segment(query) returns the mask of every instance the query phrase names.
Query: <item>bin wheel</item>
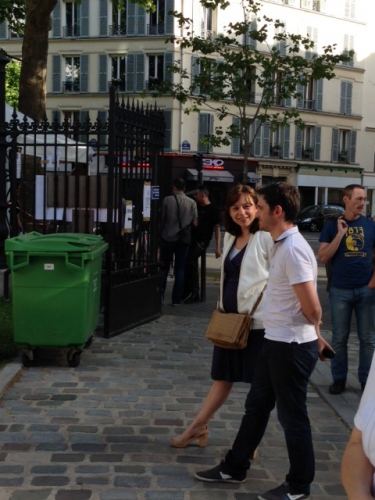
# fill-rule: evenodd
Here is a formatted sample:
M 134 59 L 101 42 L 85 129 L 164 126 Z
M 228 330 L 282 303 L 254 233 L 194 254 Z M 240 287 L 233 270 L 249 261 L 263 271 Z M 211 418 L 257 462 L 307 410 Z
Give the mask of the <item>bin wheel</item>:
M 28 355 L 24 352 L 22 354 L 22 363 L 24 367 L 29 367 L 33 366 L 33 360 L 30 359 Z
M 71 350 L 71 351 L 68 352 L 67 357 L 67 362 L 69 366 L 74 368 L 79 366 L 80 362 L 80 352 Z

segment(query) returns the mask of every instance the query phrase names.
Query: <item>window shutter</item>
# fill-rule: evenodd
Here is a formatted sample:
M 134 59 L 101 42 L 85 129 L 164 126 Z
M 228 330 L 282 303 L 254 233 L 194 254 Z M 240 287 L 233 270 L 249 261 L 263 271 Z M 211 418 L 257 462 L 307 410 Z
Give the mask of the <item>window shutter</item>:
M 144 74 L 145 62 L 145 54 L 141 53 L 143 54 L 136 54 L 136 86 L 135 91 L 140 93 L 144 90 L 145 86 L 145 78 Z
M 107 92 L 108 88 L 107 65 L 107 55 L 105 54 L 99 54 L 99 92 Z
M 88 92 L 88 88 L 89 66 L 89 56 L 86 54 L 84 54 L 80 56 L 80 92 Z
M 354 36 L 352 35 L 345 34 L 344 37 L 344 53 L 348 54 L 349 50 L 353 50 L 354 46 Z M 353 57 L 352 56 L 348 62 L 344 62 L 342 63 L 344 66 L 353 67 L 354 63 Z
M 202 33 L 202 6 L 200 2 L 200 0 L 193 0 L 193 35 L 197 37 L 200 37 Z
M 345 17 L 354 19 L 355 17 L 355 0 L 345 0 L 345 9 L 344 13 Z
M 346 95 L 346 115 L 351 115 L 352 113 L 352 101 L 353 87 L 353 83 L 351 82 L 347 82 Z
M 108 7 L 107 0 L 100 0 L 100 4 L 99 8 L 100 14 L 99 35 L 102 36 L 108 36 Z
M 56 54 L 52 56 L 52 92 L 61 92 L 61 56 L 58 54 Z
M 98 141 L 99 145 L 105 146 L 107 143 L 107 134 L 105 131 L 106 127 L 107 115 L 107 111 L 105 110 L 99 110 L 98 113 L 98 121 L 99 119 L 102 125 L 102 129 L 100 129 L 104 132 L 98 136 Z
M 250 46 L 254 49 L 258 48 L 257 47 L 257 40 L 251 37 L 250 32 L 258 30 L 257 29 L 257 22 L 256 18 L 253 14 L 249 25 L 248 30 L 245 35 L 245 44 L 246 46 Z
M 338 161 L 339 138 L 339 129 L 337 128 L 333 128 L 332 131 L 332 145 L 331 156 L 331 160 L 333 163 L 337 163 Z
M 208 133 L 209 119 L 209 115 L 206 113 L 199 113 L 198 132 L 198 142 L 197 151 L 203 153 L 207 153 L 207 145 L 201 143 L 201 139 Z
M 320 0 L 320 12 L 325 12 L 326 10 L 326 0 Z
M 144 36 L 146 33 L 146 13 L 144 9 L 137 5 L 137 32 L 136 34 L 140 36 Z
M 80 110 L 79 115 L 80 127 L 81 131 L 86 131 L 86 127 L 87 127 L 86 123 L 89 118 L 89 111 L 87 110 Z M 86 133 L 81 133 L 79 136 L 79 142 L 85 143 L 86 144 L 88 142 L 89 138 L 87 131 Z
M 280 56 L 286 56 L 286 41 L 284 40 L 277 42 L 277 48 L 280 52 Z M 276 30 L 278 34 L 283 33 L 286 31 L 286 24 L 284 20 L 280 20 L 280 22 L 284 24 L 284 27 L 280 27 Z
M 126 66 L 126 81 L 125 79 L 126 87 L 126 92 L 131 92 L 132 94 L 135 90 L 135 54 L 129 54 L 127 55 Z
M 345 114 L 346 108 L 346 96 L 347 82 L 345 81 L 341 81 L 340 88 L 340 112 L 341 114 Z
M 194 85 L 195 77 L 196 76 L 200 74 L 200 69 L 199 58 L 196 56 L 192 56 L 192 60 L 191 58 L 192 64 L 192 72 L 191 70 L 192 78 L 192 85 Z M 193 93 L 195 95 L 199 95 L 200 93 L 200 87 L 198 86 L 196 86 Z
M 323 79 L 320 79 L 316 81 L 316 91 L 315 106 L 315 110 L 320 111 L 322 111 L 323 107 Z
M 56 38 L 60 38 L 61 36 L 61 0 L 58 0 L 54 9 L 53 8 L 52 17 L 52 37 Z
M 127 35 L 135 35 L 136 15 L 136 6 L 131 0 L 127 0 L 126 14 L 127 18 L 127 26 L 126 31 Z
M 240 137 L 232 137 L 231 142 L 231 154 L 236 156 L 240 155 Z M 232 125 L 238 127 L 239 127 L 240 123 L 240 121 L 238 117 L 232 117 Z
M 171 141 L 172 137 L 172 111 L 170 110 L 164 110 L 165 125 L 164 146 L 164 150 L 167 151 L 171 151 L 172 147 Z
M 173 72 L 166 71 L 169 69 L 167 68 L 172 68 L 173 64 L 173 52 L 165 52 L 164 57 L 164 80 L 170 83 L 173 83 Z
M 290 126 L 288 123 L 284 128 L 283 147 L 283 158 L 285 159 L 289 159 L 290 138 Z
M 172 11 L 173 13 L 174 9 L 174 0 L 166 0 L 165 17 L 164 24 L 165 22 L 165 34 L 168 35 L 173 35 L 174 33 L 174 19 L 173 15 L 168 15 L 168 12 Z
M 355 131 L 351 131 L 350 134 L 350 145 L 349 158 L 349 162 L 350 164 L 354 164 L 355 163 L 356 151 L 356 140 L 357 132 Z
M 269 122 L 265 122 L 263 125 L 263 143 L 262 147 L 263 153 L 263 157 L 269 158 L 270 154 L 270 126 Z
M 314 159 L 315 161 L 319 161 L 320 160 L 321 148 L 321 128 L 320 126 L 316 126 L 315 128 L 314 149 Z
M 296 126 L 295 131 L 295 153 L 294 151 L 295 160 L 301 160 L 302 158 L 302 129 Z
M 209 134 L 212 135 L 213 135 L 214 131 L 214 116 L 210 114 L 208 115 L 209 119 Z M 213 152 L 213 148 L 210 144 L 209 149 L 209 151 L 207 152 L 211 153 Z
M 255 125 L 255 129 L 254 131 L 255 135 L 253 145 L 254 143 L 254 157 L 260 157 L 261 155 L 261 136 L 262 128 L 259 120 L 257 118 L 254 123 Z
M 312 49 L 305 51 L 305 56 L 306 60 L 311 60 L 312 58 L 313 53 Z M 312 34 L 313 28 L 310 26 L 308 26 L 307 29 L 307 35 L 310 40 L 313 41 Z
M 82 0 L 80 12 L 80 32 L 82 37 L 88 37 L 89 35 L 89 0 Z
M 5 21 L 1 23 L 0 24 L 0 39 L 6 39 L 6 35 L 7 31 L 6 27 L 6 23 Z
M 298 83 L 296 89 L 298 94 L 296 104 L 297 109 L 301 109 L 303 108 L 304 94 L 304 86 L 300 83 Z

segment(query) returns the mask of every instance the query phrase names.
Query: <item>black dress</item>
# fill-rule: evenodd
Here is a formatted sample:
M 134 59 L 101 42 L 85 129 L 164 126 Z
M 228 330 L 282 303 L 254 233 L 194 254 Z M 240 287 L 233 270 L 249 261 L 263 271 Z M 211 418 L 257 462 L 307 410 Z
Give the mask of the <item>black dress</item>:
M 211 374 L 212 379 L 216 380 L 232 382 L 252 382 L 255 367 L 263 343 L 264 333 L 264 329 L 259 330 L 253 330 L 249 333 L 247 348 L 239 350 L 226 349 L 214 346 Z M 237 312 L 237 293 L 241 263 L 246 249 L 246 245 L 232 260 L 229 257 L 229 251 L 224 263 L 224 272 L 225 274 L 223 292 L 223 304 L 225 312 Z

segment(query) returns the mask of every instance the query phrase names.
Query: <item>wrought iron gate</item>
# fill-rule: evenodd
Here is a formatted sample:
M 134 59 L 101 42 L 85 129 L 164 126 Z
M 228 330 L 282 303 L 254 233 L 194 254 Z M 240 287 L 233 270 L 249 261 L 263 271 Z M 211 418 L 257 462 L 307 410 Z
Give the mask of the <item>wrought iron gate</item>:
M 163 113 L 156 108 L 141 105 L 119 99 L 112 87 L 109 98 L 110 102 L 108 119 L 91 122 L 89 115 L 83 122 L 69 120 L 35 123 L 0 102 L 0 179 L 5 179 L 0 188 L 0 261 L 4 262 L 4 240 L 8 235 L 15 236 L 21 232 L 37 231 L 42 233 L 61 232 L 82 232 L 102 235 L 110 246 L 103 259 L 102 304 L 104 316 L 104 336 L 109 337 L 158 317 L 161 313 L 161 301 L 159 289 L 158 248 L 158 230 L 159 208 L 158 187 L 161 183 L 161 164 L 165 125 Z M 0 87 L 0 101 L 5 95 Z

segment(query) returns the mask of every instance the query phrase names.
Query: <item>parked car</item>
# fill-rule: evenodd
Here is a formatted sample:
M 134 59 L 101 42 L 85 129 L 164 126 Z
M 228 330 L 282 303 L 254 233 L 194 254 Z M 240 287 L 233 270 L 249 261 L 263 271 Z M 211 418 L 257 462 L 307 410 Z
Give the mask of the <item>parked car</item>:
M 299 213 L 296 220 L 296 224 L 300 230 L 308 230 L 314 232 L 322 230 L 324 224 L 328 218 L 333 217 L 338 217 L 344 213 L 344 208 L 338 205 L 313 205 L 305 208 Z

